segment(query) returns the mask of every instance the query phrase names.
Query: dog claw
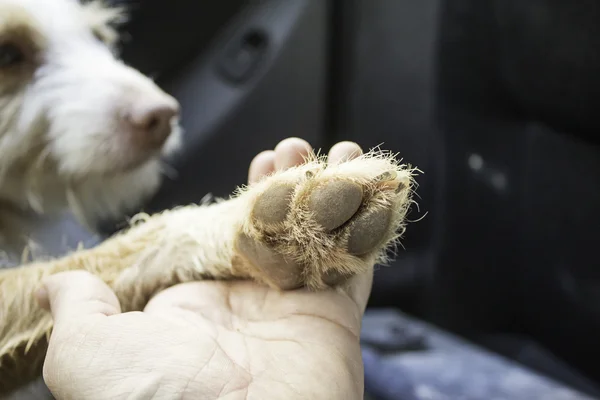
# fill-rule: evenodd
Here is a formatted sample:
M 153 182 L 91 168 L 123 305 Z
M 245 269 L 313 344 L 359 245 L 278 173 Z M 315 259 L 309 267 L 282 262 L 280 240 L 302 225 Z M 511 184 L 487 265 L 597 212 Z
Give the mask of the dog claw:
M 397 172 L 395 171 L 387 171 L 379 175 L 375 178 L 375 182 L 384 182 L 391 181 L 397 178 Z
M 404 183 L 399 183 L 395 191 L 396 194 L 398 194 L 402 191 L 407 187 Z

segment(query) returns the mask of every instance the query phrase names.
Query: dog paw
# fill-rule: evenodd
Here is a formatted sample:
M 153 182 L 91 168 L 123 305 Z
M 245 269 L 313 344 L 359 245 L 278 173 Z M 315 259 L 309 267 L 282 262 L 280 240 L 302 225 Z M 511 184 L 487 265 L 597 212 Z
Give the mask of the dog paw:
M 285 290 L 303 287 L 318 289 L 339 285 L 352 276 L 365 272 L 375 263 L 386 262 L 386 251 L 395 244 L 403 232 L 406 213 L 410 202 L 414 170 L 398 163 L 392 155 L 379 152 L 370 152 L 355 159 L 333 165 L 327 165 L 324 159 L 313 159 L 298 167 L 279 172 L 242 191 L 239 196 L 249 196 L 249 210 L 235 241 L 235 251 L 249 275 L 274 287 Z

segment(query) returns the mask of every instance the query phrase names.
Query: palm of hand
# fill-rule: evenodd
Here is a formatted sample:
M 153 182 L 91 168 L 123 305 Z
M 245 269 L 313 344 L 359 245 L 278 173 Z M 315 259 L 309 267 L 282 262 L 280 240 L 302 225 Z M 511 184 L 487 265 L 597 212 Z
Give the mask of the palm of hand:
M 215 282 L 196 282 L 176 286 L 157 295 L 147 306 L 143 313 L 130 313 L 105 316 L 94 315 L 69 328 L 78 330 L 61 337 L 67 339 L 63 347 L 57 342 L 49 358 L 54 358 L 54 365 L 68 365 L 70 371 L 94 371 L 94 378 L 75 373 L 65 375 L 70 387 L 81 385 L 80 393 L 87 393 L 86 398 L 120 398 L 124 395 L 130 398 L 256 399 L 275 398 L 298 399 L 350 399 L 362 397 L 362 364 L 358 339 L 361 311 L 355 302 L 347 295 L 334 291 L 318 293 L 290 292 L 283 293 L 256 286 L 250 282 L 219 283 Z M 70 360 L 86 360 L 86 366 L 69 365 Z M 94 352 L 94 357 L 81 357 L 82 353 Z M 130 332 L 147 332 L 141 337 Z M 73 337 L 81 339 L 73 347 Z M 56 381 L 54 387 L 65 387 Z M 71 352 L 80 353 L 76 358 Z M 131 394 L 131 387 L 138 388 Z
M 339 398 L 352 399 L 362 386 L 362 367 L 357 337 L 360 324 L 359 308 L 347 296 L 333 291 L 317 294 L 297 293 L 283 293 L 264 288 L 258 291 L 256 285 L 246 283 L 220 284 L 193 283 L 176 287 L 157 296 L 147 307 L 146 312 L 150 315 L 174 320 L 173 325 L 187 326 L 186 335 L 202 337 L 204 349 L 199 350 L 198 371 L 190 386 L 196 386 L 195 393 L 205 393 L 206 398 L 220 398 L 235 393 L 241 398 L 272 398 L 274 393 L 279 398 Z M 340 375 L 340 371 L 354 371 L 353 375 L 346 373 Z M 356 315 L 347 315 L 354 309 Z

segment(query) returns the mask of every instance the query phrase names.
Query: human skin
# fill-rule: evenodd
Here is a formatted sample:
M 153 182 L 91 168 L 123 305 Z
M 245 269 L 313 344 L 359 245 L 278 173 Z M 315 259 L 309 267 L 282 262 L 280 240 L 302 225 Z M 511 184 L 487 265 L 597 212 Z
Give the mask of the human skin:
M 372 270 L 354 278 L 347 290 L 333 289 L 313 292 L 305 290 L 281 291 L 250 281 L 221 282 L 207 281 L 184 283 L 162 291 L 151 299 L 142 312 L 121 313 L 117 296 L 102 280 L 85 271 L 64 272 L 49 277 L 38 296 L 41 305 L 51 311 L 54 323 L 43 371 L 46 383 L 57 399 L 327 399 L 361 399 L 363 395 L 363 369 L 359 341 L 360 325 L 372 283 Z M 299 139 L 287 139 L 271 151 L 260 153 L 249 166 L 249 181 L 253 182 L 272 171 L 300 164 L 311 149 L 309 144 Z M 329 155 L 330 162 L 361 154 L 360 148 L 354 143 L 342 142 L 332 148 Z

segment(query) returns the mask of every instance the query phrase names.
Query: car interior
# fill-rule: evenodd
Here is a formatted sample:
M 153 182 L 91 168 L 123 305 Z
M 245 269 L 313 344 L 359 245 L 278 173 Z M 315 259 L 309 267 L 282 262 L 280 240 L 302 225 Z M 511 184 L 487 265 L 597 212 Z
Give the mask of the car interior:
M 600 396 L 600 262 L 594 247 L 600 238 L 600 160 L 598 107 L 600 103 L 600 0 L 563 1 L 559 0 L 232 0 L 216 2 L 181 0 L 114 1 L 130 8 L 130 20 L 123 27 L 122 59 L 149 75 L 182 103 L 185 150 L 167 162 L 173 167 L 160 192 L 143 208 L 146 213 L 200 201 L 207 194 L 224 197 L 247 180 L 247 168 L 254 155 L 290 136 L 299 136 L 325 151 L 340 140 L 355 140 L 364 150 L 378 146 L 399 153 L 405 162 L 419 167 L 417 203 L 408 216 L 411 221 L 394 262 L 377 268 L 368 311 L 393 308 L 513 361 L 549 379 L 592 396 Z M 59 228 L 73 241 L 98 241 L 67 218 L 46 229 L 47 238 Z M 107 236 L 124 226 L 124 221 L 105 221 L 99 229 Z

